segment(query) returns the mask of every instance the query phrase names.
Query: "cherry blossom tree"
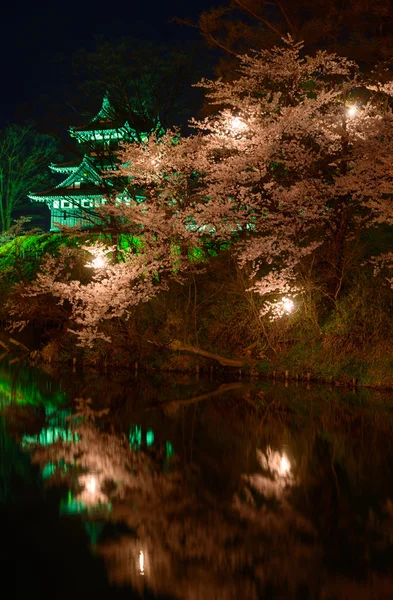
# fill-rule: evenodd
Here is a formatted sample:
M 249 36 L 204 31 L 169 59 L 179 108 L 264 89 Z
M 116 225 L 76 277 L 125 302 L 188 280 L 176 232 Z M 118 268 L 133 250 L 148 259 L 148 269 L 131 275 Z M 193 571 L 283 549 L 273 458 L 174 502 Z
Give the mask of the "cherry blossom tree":
M 392 190 L 390 160 L 392 145 L 391 83 L 383 84 L 365 81 L 355 63 L 321 51 L 312 57 L 302 55 L 302 45 L 288 40 L 286 48 L 279 48 L 241 57 L 239 76 L 235 82 L 201 81 L 211 103 L 219 107 L 217 113 L 200 122 L 192 122 L 198 134 L 174 143 L 170 133 L 158 144 L 154 139 L 144 148 L 128 147 L 123 154 L 124 166 L 121 173 L 132 175 L 133 182 L 149 188 L 148 202 L 158 203 L 167 197 L 184 229 L 201 240 L 207 235 L 234 243 L 240 263 L 251 265 L 255 291 L 265 295 L 272 293 L 288 294 L 297 290 L 297 266 L 322 246 L 327 292 L 334 298 L 341 288 L 347 244 L 366 227 L 391 222 L 391 199 Z
M 332 299 L 338 298 L 346 272 L 346 254 L 354 239 L 360 238 L 366 228 L 392 223 L 392 199 L 393 189 L 391 158 L 393 150 L 392 82 L 380 83 L 377 78 L 366 82 L 355 62 L 321 51 L 312 56 L 304 56 L 302 44 L 288 39 L 284 46 L 239 57 L 239 74 L 235 81 L 202 81 L 199 85 L 206 90 L 208 100 L 218 109 L 202 121 L 191 121 L 196 133 L 182 139 L 174 129 L 158 139 L 153 137 L 145 144 L 125 146 L 120 154 L 122 166 L 115 173 L 130 180 L 128 201 L 105 206 L 101 209 L 118 220 L 124 233 L 139 235 L 142 243 L 138 252 L 123 252 L 120 259 L 95 273 L 87 285 L 71 279 L 56 281 L 55 264 L 45 268 L 31 288 L 24 291 L 27 296 L 50 292 L 62 302 L 66 300 L 71 304 L 77 333 L 83 343 L 91 343 L 99 333 L 100 324 L 107 319 L 131 313 L 137 303 L 148 300 L 165 286 L 168 277 L 179 276 L 190 268 L 188 253 L 190 247 L 203 247 L 208 240 L 229 243 L 241 266 L 247 266 L 251 277 L 250 287 L 264 298 L 264 313 L 280 316 L 302 291 L 297 274 L 306 260 L 317 255 L 316 264 L 323 273 L 324 292 Z M 139 203 L 136 195 L 142 188 L 145 200 Z

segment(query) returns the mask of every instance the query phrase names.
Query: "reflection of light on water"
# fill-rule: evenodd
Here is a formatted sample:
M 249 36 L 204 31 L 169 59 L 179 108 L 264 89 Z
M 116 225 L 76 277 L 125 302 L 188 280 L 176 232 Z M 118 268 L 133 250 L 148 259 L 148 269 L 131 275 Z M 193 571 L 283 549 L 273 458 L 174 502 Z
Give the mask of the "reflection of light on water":
M 60 514 L 79 514 L 86 511 L 86 505 L 81 502 L 76 501 L 73 497 L 71 490 L 68 491 L 67 499 L 62 499 L 60 502 Z
M 166 458 L 171 458 L 174 454 L 174 450 L 173 446 L 170 441 L 166 441 L 165 443 L 166 451 Z
M 281 458 L 280 465 L 280 474 L 283 475 L 284 475 L 290 472 L 291 468 L 291 466 L 289 461 L 287 457 L 286 457 L 284 453 Z
M 147 446 L 151 446 L 154 442 L 154 433 L 152 430 L 148 430 L 146 433 L 146 442 Z
M 139 561 L 140 575 L 144 575 L 144 555 L 143 551 L 140 551 L 139 556 Z
M 23 435 L 22 440 L 22 446 L 34 445 L 38 444 L 43 446 L 47 446 L 55 443 L 61 441 L 66 443 L 70 443 L 78 441 L 78 437 L 76 433 L 74 434 L 66 428 L 54 426 L 50 426 L 42 429 L 38 435 L 31 436 L 27 435 Z
M 135 451 L 136 450 L 141 446 L 142 440 L 142 430 L 141 426 L 137 425 L 133 424 L 135 425 L 131 425 L 129 436 L 129 442 Z
M 284 486 L 293 485 L 293 467 L 286 453 L 275 450 L 274 451 L 269 445 L 264 453 L 257 449 L 257 457 L 264 471 L 268 471 L 277 483 L 278 482 Z
M 271 446 L 267 446 L 265 453 L 258 449 L 256 451 L 258 461 L 264 473 L 255 473 L 248 475 L 243 475 L 243 480 L 247 482 L 249 487 L 255 489 L 260 494 L 267 498 L 273 498 L 282 499 L 285 493 L 296 484 L 298 480 L 295 477 L 293 472 L 294 466 L 290 461 L 286 454 L 277 450 L 272 450 Z M 249 494 L 248 497 L 252 504 L 254 501 L 253 496 Z
M 96 490 L 96 480 L 94 476 L 90 476 L 86 483 L 86 489 L 92 494 L 94 494 Z
M 45 479 L 52 477 L 55 472 L 56 468 L 56 466 L 54 463 L 50 462 L 48 462 L 44 467 L 42 470 L 42 478 Z
M 103 480 L 102 473 L 95 473 L 94 475 L 86 474 L 80 475 L 78 479 L 78 484 L 81 490 L 75 497 L 75 501 L 84 505 L 89 510 L 97 506 L 105 507 L 110 511 L 110 503 L 107 494 L 103 492 L 101 488 Z

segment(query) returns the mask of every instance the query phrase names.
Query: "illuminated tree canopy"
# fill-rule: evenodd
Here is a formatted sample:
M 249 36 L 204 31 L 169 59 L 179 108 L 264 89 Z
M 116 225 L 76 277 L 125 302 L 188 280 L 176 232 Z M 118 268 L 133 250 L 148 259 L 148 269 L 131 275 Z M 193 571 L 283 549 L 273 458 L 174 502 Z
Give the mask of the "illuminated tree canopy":
M 191 122 L 197 133 L 181 138 L 177 131 L 168 131 L 162 136 L 151 136 L 146 143 L 126 145 L 119 155 L 121 165 L 112 175 L 130 179 L 131 201 L 102 206 L 100 211 L 121 223 L 122 232 L 141 236 L 142 245 L 116 255 L 113 248 L 90 247 L 92 256 L 104 252 L 110 259 L 104 268 L 96 269 L 88 283 L 64 279 L 69 253 L 60 262 L 49 257 L 34 285 L 23 291 L 25 297 L 51 293 L 61 302 L 67 301 L 72 307 L 73 330 L 83 344 L 91 344 L 96 337 L 106 337 L 100 330 L 101 325 L 111 319 L 130 316 L 137 305 L 148 301 L 166 287 L 170 279 L 185 276 L 190 268 L 189 248 L 203 248 L 208 240 L 230 244 L 240 266 L 247 269 L 251 288 L 264 299 L 263 314 L 278 317 L 304 295 L 300 274 L 309 265 L 316 265 L 321 291 L 335 303 L 348 273 L 352 244 L 365 230 L 392 224 L 392 185 L 390 160 L 393 150 L 391 98 L 393 92 L 392 83 L 363 77 L 355 62 L 321 51 L 312 56 L 305 55 L 302 45 L 287 39 L 286 46 L 242 56 L 237 79 L 231 82 L 203 80 L 200 84 L 216 112 L 202 120 Z M 132 192 L 135 188 L 143 190 L 144 202 L 133 201 Z

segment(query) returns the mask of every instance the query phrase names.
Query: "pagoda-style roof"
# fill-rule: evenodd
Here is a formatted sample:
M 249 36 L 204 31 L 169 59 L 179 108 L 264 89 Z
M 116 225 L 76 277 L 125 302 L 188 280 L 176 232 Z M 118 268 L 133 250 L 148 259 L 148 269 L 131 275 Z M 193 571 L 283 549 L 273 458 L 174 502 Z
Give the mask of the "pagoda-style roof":
M 58 187 L 35 193 L 29 193 L 28 196 L 31 200 L 38 202 L 47 202 L 53 200 L 66 199 L 64 200 L 81 199 L 95 199 L 104 197 L 104 191 L 102 187 L 94 185 L 78 188 L 72 188 Z
M 93 151 L 88 155 L 88 158 L 91 162 L 95 166 L 100 168 L 100 170 L 112 170 L 115 168 L 114 159 L 112 156 L 106 156 L 101 153 L 97 153 Z M 55 164 L 56 163 L 51 163 L 49 166 L 52 172 L 56 173 L 67 174 L 75 173 L 79 168 L 81 164 L 81 160 L 75 161 L 76 160 L 67 162 Z
M 89 153 L 89 158 L 94 165 L 97 170 L 98 168 L 100 172 L 107 170 L 114 170 L 119 162 L 115 156 L 93 151 Z
M 103 98 L 102 104 L 101 108 L 95 117 L 93 118 L 91 122 L 105 123 L 106 122 L 112 122 L 116 121 L 116 112 L 109 99 L 108 91 L 106 92 Z
M 107 132 L 105 133 L 113 132 L 112 137 L 116 137 L 115 132 L 121 131 L 125 128 L 122 138 L 123 138 L 126 131 L 125 125 L 127 120 L 119 118 L 109 99 L 108 93 L 106 93 L 103 99 L 101 108 L 95 117 L 92 118 L 86 125 L 70 127 L 69 130 L 72 136 L 79 138 L 85 138 L 88 133 L 90 138 L 96 132 L 94 139 L 100 139 L 99 132 Z
M 81 163 L 76 167 L 78 168 L 72 170 L 67 178 L 62 182 L 55 188 L 66 188 L 71 186 L 75 183 L 90 182 L 100 185 L 102 181 L 99 173 L 95 167 L 91 159 L 85 154 Z
M 116 111 L 110 101 L 107 92 L 103 99 L 101 108 L 95 117 L 93 117 L 87 125 L 70 127 L 69 131 L 71 136 L 76 138 L 78 142 L 84 142 L 117 141 L 122 141 L 135 140 L 133 141 L 147 140 L 148 134 L 152 128 L 148 126 L 145 119 L 143 119 L 138 115 L 133 115 L 132 124 L 125 117 L 121 117 Z
M 67 174 L 71 173 L 78 169 L 79 165 L 80 165 L 80 161 L 69 161 L 71 162 L 66 162 L 57 164 L 53 163 L 50 164 L 49 167 L 52 172 Z
M 31 199 L 42 202 L 53 199 L 85 196 L 86 197 L 99 197 L 103 196 L 104 190 L 103 182 L 100 174 L 95 167 L 92 159 L 85 155 L 82 161 L 74 168 L 69 172 L 69 176 L 62 182 L 53 188 L 42 192 L 31 193 L 27 196 Z M 108 180 L 106 183 L 109 186 L 113 186 L 112 182 Z

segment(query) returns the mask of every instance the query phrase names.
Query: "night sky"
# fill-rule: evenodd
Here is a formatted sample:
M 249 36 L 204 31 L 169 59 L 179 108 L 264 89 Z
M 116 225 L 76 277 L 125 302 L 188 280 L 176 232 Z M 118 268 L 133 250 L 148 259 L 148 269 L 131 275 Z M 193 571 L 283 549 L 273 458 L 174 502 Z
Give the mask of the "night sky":
M 88 50 L 93 48 L 95 35 L 105 35 L 113 38 L 125 36 L 160 41 L 199 39 L 200 35 L 196 29 L 176 24 L 170 24 L 169 20 L 174 16 L 191 18 L 195 21 L 202 10 L 221 3 L 214 0 L 194 0 L 190 3 L 179 0 L 167 0 L 155 6 L 149 2 L 118 1 L 104 3 L 70 0 L 66 2 L 41 2 L 22 5 L 16 2 L 8 2 L 1 8 L 1 22 L 0 51 L 2 59 L 2 92 L 0 96 L 0 127 L 9 122 L 20 122 L 27 118 L 34 119 L 36 113 L 45 111 L 45 107 L 40 105 L 44 96 L 58 103 L 65 78 L 69 77 L 67 62 L 71 63 L 72 53 L 82 47 Z

